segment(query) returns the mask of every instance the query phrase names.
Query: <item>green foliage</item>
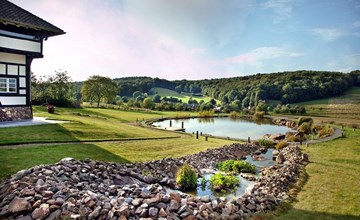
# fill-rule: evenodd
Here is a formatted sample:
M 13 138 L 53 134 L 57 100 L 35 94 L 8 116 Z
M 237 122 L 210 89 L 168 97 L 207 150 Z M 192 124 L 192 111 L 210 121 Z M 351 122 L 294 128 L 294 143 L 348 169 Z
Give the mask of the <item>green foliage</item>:
M 260 145 L 263 146 L 267 147 L 268 148 L 272 148 L 276 145 L 273 143 L 273 141 L 267 139 L 261 138 L 263 139 L 259 139 L 257 140 Z
M 327 125 L 323 127 L 319 130 L 318 130 L 317 134 L 319 138 L 328 137 L 326 136 L 331 136 L 334 132 L 334 128 L 332 126 L 328 125 Z
M 210 177 L 210 181 L 211 187 L 215 190 L 219 191 L 226 190 L 224 191 L 233 189 L 240 184 L 240 181 L 238 177 L 230 175 L 226 175 L 219 173 L 217 173 Z
M 213 117 L 214 113 L 214 110 L 207 110 L 199 112 L 199 115 L 202 117 Z
M 303 106 L 296 105 L 294 106 L 289 104 L 283 105 L 279 104 L 274 108 L 273 109 L 269 108 L 267 109 L 270 110 L 274 112 L 274 113 L 281 114 L 279 113 L 288 114 L 305 114 L 306 112 L 305 107 Z
M 93 76 L 92 76 L 84 82 L 81 92 L 83 99 L 88 100 L 86 101 L 96 102 L 99 108 L 100 102 L 102 99 L 108 103 L 113 101 L 116 97 L 116 95 L 118 91 L 118 87 L 116 83 L 108 77 L 104 77 L 95 75 Z
M 32 104 L 38 104 L 40 105 L 44 103 L 48 103 L 53 105 L 65 107 L 69 107 L 74 106 L 73 102 L 74 98 L 73 85 L 71 81 L 71 77 L 68 75 L 67 71 L 55 71 L 55 74 L 48 77 L 49 78 L 41 77 L 37 79 L 35 75 L 31 75 L 31 92 Z
M 287 136 L 287 141 L 290 142 L 300 142 L 301 138 L 298 136 L 292 135 L 288 137 Z
M 227 161 L 220 162 L 216 165 L 217 169 L 221 170 L 219 171 L 229 172 L 233 172 L 238 173 L 242 172 L 249 173 L 256 173 L 256 167 L 252 164 L 249 163 L 245 161 L 235 160 L 225 160 Z
M 311 124 L 310 124 L 307 122 L 303 122 L 298 128 L 297 130 L 301 132 L 304 132 L 306 134 L 310 134 L 311 132 Z
M 288 146 L 289 144 L 288 145 L 287 141 L 280 141 L 276 144 L 275 148 L 278 150 L 282 149 Z
M 253 116 L 253 117 L 255 120 L 262 119 L 264 118 L 265 114 L 265 112 L 261 111 L 263 112 L 255 112 Z
M 238 117 L 238 113 L 236 111 L 232 111 L 231 113 L 230 111 L 229 117 L 232 118 L 237 118 Z
M 176 182 L 178 186 L 182 189 L 195 189 L 197 185 L 197 175 L 196 173 L 190 165 L 186 164 L 184 164 L 184 165 L 180 167 L 176 175 Z
M 298 127 L 299 126 L 300 126 L 305 122 L 309 123 L 310 127 L 313 123 L 313 119 L 309 117 L 302 117 L 304 116 L 298 118 L 296 123 Z

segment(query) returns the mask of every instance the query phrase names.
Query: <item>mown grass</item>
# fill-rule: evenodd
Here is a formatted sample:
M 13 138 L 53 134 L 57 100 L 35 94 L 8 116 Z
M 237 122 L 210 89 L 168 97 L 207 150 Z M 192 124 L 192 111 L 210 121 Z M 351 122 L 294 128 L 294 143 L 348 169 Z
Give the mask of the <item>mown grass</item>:
M 307 181 L 297 196 L 296 201 L 289 205 L 285 205 L 286 209 L 279 213 L 273 213 L 253 219 L 268 219 L 285 220 L 289 219 L 300 220 L 306 219 L 321 220 L 334 220 L 347 219 L 351 220 L 360 219 L 360 134 L 360 130 L 353 130 L 347 127 L 345 131 L 346 137 L 326 142 L 312 145 L 308 148 L 304 146 L 302 148 L 303 151 L 309 154 L 310 163 L 306 166 Z
M 191 137 L 179 138 L 174 141 L 173 139 L 155 140 L 146 140 L 115 142 L 102 142 L 90 144 L 74 144 L 50 145 L 15 147 L 0 147 L 0 179 L 10 176 L 20 170 L 41 164 L 49 164 L 57 162 L 63 158 L 70 157 L 77 159 L 83 159 L 88 158 L 96 160 L 107 161 L 122 163 L 148 161 L 170 157 L 178 157 L 199 152 L 209 148 L 220 147 L 224 145 L 233 143 L 233 141 L 210 138 L 207 142 L 202 137 L 198 140 Z
M 143 112 L 123 111 L 110 109 L 94 108 L 56 108 L 56 114 L 48 114 L 45 107 L 34 107 L 35 111 L 35 116 L 43 116 L 53 119 L 70 121 L 70 123 L 17 127 L 0 128 L 0 144 L 28 143 L 41 142 L 53 142 L 78 141 L 111 140 L 134 139 L 155 138 L 176 137 L 180 137 L 179 134 L 141 127 L 133 124 L 137 120 L 176 116 L 181 113 L 171 112 Z
M 233 143 L 234 141 L 210 138 L 205 142 L 204 137 L 200 137 L 198 140 L 194 138 L 182 138 L 174 140 L 174 139 L 153 140 L 133 141 L 116 142 L 108 143 L 99 143 L 96 145 L 119 156 L 133 162 L 145 161 L 161 159 L 165 157 L 178 157 L 186 155 L 193 154 L 205 150 L 209 148 L 219 147 L 224 145 Z
M 207 97 L 199 96 L 191 96 L 191 94 L 186 93 L 182 93 L 180 94 L 175 91 L 163 88 L 156 87 L 152 89 L 152 91 L 154 94 L 158 94 L 163 97 L 171 97 L 176 98 L 182 100 L 183 103 L 188 103 L 189 99 L 191 98 L 196 101 L 199 102 L 202 100 L 206 101 L 204 102 L 209 102 L 211 98 Z
M 121 163 L 129 162 L 124 158 L 123 158 L 95 145 L 91 144 L 63 144 L 61 145 L 53 145 L 37 146 L 13 148 L 8 148 L 0 147 L 0 180 L 6 178 L 20 170 L 32 167 L 37 165 L 44 164 L 49 164 L 57 162 L 63 158 L 67 157 L 71 157 L 77 159 L 83 159 L 90 158 L 96 160 L 107 161 L 111 161 Z

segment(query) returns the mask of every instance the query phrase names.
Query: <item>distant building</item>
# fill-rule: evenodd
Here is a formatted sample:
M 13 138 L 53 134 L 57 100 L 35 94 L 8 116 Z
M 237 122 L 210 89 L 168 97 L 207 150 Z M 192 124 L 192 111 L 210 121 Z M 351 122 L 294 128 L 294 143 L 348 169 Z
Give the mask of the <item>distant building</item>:
M 43 58 L 43 41 L 50 37 L 66 33 L 64 31 L 42 19 L 6 0 L 0 0 L 0 121 L 6 121 L 26 119 L 32 119 L 32 114 L 30 84 L 30 69 L 31 63 L 34 58 Z

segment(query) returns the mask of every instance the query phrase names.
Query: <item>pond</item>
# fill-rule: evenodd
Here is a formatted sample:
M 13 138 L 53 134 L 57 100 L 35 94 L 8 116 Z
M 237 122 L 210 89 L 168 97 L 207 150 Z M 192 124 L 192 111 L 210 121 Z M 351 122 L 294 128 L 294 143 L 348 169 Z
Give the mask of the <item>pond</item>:
M 198 131 L 203 133 L 215 136 L 228 137 L 246 140 L 249 136 L 253 140 L 261 138 L 266 134 L 285 133 L 292 130 L 288 127 L 275 125 L 270 119 L 265 119 L 258 121 L 249 120 L 243 119 L 234 119 L 227 117 L 217 117 L 213 118 L 201 118 L 181 119 L 175 120 L 175 119 L 156 122 L 152 125 L 166 129 L 170 127 L 170 120 L 173 128 L 181 128 L 183 123 L 186 132 L 191 133 Z
M 249 187 L 252 187 L 255 183 L 255 181 L 251 181 L 244 178 L 240 175 L 237 175 L 240 181 L 240 185 L 234 189 L 229 191 L 223 192 L 216 191 L 212 189 L 210 185 L 209 180 L 213 173 L 203 173 L 199 179 L 198 177 L 197 184 L 198 185 L 195 190 L 182 192 L 191 195 L 202 197 L 200 196 L 210 196 L 210 198 L 219 197 L 225 197 L 229 200 L 235 197 L 238 197 L 244 195 Z M 254 160 L 249 154 L 245 161 L 255 165 L 257 170 L 256 174 L 254 176 L 259 177 L 259 172 L 263 167 L 267 167 L 271 166 L 275 164 L 275 161 L 271 158 L 273 158 L 273 149 L 269 149 L 266 153 L 258 155 L 257 158 L 262 158 L 259 160 Z M 207 179 L 206 180 L 205 184 L 201 184 L 203 178 Z M 168 192 L 173 191 L 178 192 L 182 191 L 168 189 Z M 250 173 L 245 175 L 251 175 Z

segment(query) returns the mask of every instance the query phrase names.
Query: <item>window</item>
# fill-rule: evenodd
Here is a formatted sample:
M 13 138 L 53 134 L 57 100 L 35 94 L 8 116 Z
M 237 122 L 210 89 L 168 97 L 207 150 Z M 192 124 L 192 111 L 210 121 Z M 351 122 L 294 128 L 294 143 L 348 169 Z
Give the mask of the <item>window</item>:
M 0 92 L 5 93 L 16 93 L 17 91 L 17 80 L 12 78 L 0 78 Z

